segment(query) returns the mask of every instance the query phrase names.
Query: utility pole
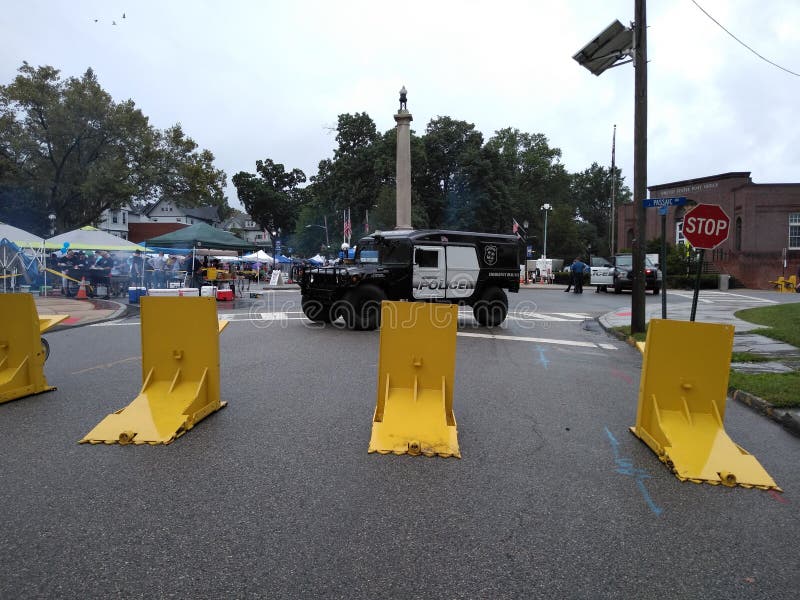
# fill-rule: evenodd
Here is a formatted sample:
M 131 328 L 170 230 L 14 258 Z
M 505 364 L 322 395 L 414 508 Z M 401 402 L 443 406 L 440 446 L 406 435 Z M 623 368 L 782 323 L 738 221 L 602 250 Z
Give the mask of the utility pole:
M 643 201 L 647 196 L 647 41 L 646 4 L 645 0 L 635 0 L 635 18 L 633 31 L 634 41 L 635 92 L 634 117 L 634 205 L 636 220 L 636 227 L 632 261 L 634 279 L 632 294 L 631 333 L 643 333 L 645 329 L 645 262 L 646 240 L 646 209 Z
M 616 184 L 615 161 L 615 151 L 616 123 L 613 128 L 612 145 L 611 176 L 611 216 L 610 239 L 610 249 L 611 259 L 616 253 L 615 243 L 616 229 Z

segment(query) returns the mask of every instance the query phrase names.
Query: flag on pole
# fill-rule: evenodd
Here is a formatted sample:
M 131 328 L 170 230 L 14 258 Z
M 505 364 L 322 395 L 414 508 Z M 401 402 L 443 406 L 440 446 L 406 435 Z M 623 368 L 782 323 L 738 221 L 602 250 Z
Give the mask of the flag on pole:
M 518 222 L 513 218 L 512 219 L 513 224 L 512 227 L 512 233 L 514 233 L 519 239 L 523 239 L 519 232 L 521 228 Z
M 349 243 L 352 232 L 352 228 L 350 218 L 350 209 L 344 210 L 344 235 L 345 241 Z

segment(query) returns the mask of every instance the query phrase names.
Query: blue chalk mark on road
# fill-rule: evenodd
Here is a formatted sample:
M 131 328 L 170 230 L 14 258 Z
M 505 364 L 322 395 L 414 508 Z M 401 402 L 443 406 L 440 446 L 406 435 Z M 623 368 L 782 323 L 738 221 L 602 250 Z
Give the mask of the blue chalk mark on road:
M 549 362 L 546 357 L 545 354 L 545 349 L 541 346 L 537 346 L 536 349 L 538 350 L 539 354 L 539 362 L 546 368 L 548 368 Z
M 620 474 L 634 477 L 637 485 L 645 501 L 652 512 L 658 516 L 662 514 L 664 510 L 656 505 L 646 488 L 644 482 L 651 477 L 646 470 L 635 468 L 631 459 L 620 456 L 619 442 L 606 426 L 605 431 L 608 437 L 612 447 L 616 467 L 615 471 Z

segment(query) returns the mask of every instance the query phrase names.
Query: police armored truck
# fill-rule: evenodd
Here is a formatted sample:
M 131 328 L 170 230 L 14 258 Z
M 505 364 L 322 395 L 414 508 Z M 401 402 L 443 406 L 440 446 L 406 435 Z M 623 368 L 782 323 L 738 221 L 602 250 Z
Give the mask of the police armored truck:
M 379 324 L 381 300 L 398 300 L 456 303 L 471 306 L 476 320 L 484 326 L 497 326 L 505 320 L 508 310 L 508 300 L 505 291 L 519 292 L 519 244 L 517 236 L 440 230 L 394 230 L 385 232 L 376 232 L 360 240 L 356 248 L 353 262 L 332 266 L 307 269 L 299 274 L 303 312 L 313 322 L 332 322 L 341 316 L 347 328 L 361 330 L 375 329 Z

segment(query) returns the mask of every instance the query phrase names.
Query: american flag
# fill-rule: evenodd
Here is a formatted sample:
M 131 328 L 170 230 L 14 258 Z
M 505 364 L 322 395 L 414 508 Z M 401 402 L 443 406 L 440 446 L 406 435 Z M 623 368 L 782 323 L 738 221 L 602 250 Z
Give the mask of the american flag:
M 352 227 L 350 217 L 350 209 L 347 209 L 344 213 L 344 235 L 345 238 L 348 243 L 352 234 Z
M 513 224 L 512 227 L 512 233 L 516 234 L 519 239 L 523 239 L 519 232 L 521 228 L 517 221 L 513 218 L 512 219 Z

